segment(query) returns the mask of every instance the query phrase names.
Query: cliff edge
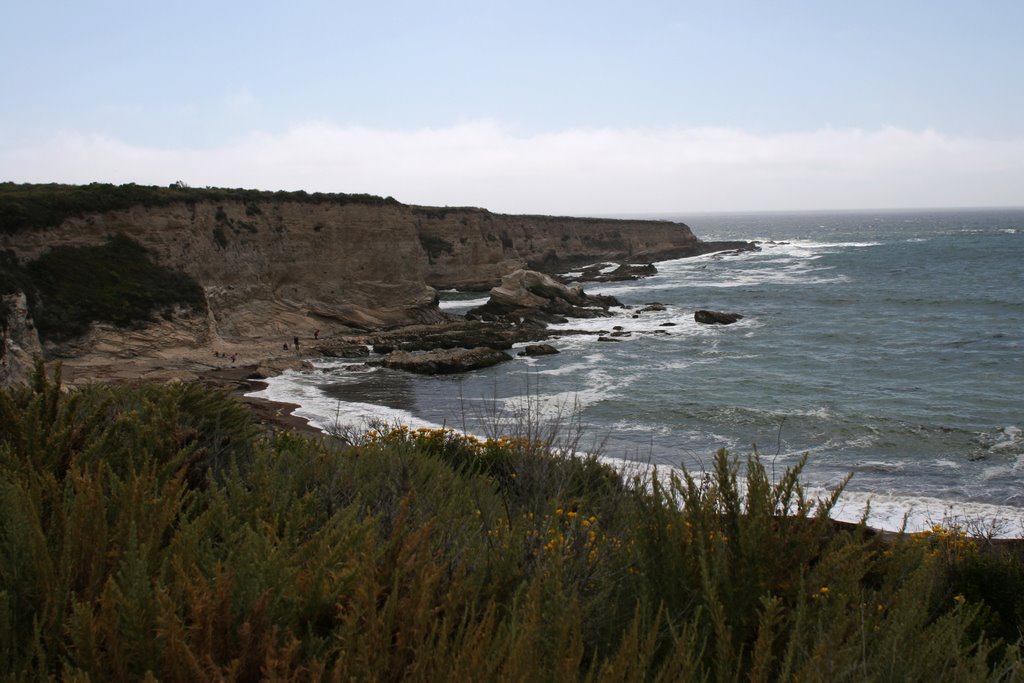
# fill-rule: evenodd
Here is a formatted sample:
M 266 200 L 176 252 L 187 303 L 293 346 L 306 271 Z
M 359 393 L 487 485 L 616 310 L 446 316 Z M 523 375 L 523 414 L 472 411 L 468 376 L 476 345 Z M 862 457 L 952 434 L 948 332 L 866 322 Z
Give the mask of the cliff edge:
M 98 324 L 74 339 L 42 339 L 46 357 L 79 358 L 104 347 L 129 358 L 152 354 L 159 347 L 191 348 L 210 355 L 259 344 L 276 349 L 296 336 L 309 337 L 316 329 L 324 332 L 379 329 L 414 323 L 437 323 L 446 318 L 437 306 L 436 288 L 486 289 L 498 283 L 502 276 L 523 267 L 550 273 L 597 260 L 652 261 L 702 253 L 732 246 L 708 245 L 697 239 L 686 225 L 675 222 L 503 215 L 476 208 L 418 207 L 367 195 L 316 195 L 230 190 L 97 185 L 75 186 L 0 184 L 0 251 L 14 268 L 27 268 L 54 250 L 97 248 L 123 237 L 140 246 L 158 267 L 187 275 L 201 287 L 204 306 L 172 310 L 144 324 L 122 325 Z M 0 295 L 18 292 L 20 284 L 7 277 Z M 29 292 L 29 307 L 48 305 Z

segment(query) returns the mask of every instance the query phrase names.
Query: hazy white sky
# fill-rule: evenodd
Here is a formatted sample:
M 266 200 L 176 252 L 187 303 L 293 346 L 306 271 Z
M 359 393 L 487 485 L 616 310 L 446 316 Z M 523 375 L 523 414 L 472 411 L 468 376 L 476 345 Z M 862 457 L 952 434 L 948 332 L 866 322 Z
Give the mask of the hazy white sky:
M 6 5 L 0 25 L 0 179 L 21 182 L 126 182 L 374 193 L 409 203 L 480 206 L 503 212 L 585 214 L 793 209 L 1024 205 L 1024 2 L 1011 1 L 709 2 L 553 2 L 477 0 L 470 2 L 272 2 L 36 1 Z

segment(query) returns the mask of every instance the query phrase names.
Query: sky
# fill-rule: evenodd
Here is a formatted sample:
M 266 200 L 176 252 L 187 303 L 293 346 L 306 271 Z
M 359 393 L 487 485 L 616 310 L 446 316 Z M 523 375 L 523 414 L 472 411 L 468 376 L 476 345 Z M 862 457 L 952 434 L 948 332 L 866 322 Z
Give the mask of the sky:
M 1024 206 L 1024 1 L 987 0 L 758 2 L 497 0 L 410 2 L 161 0 L 5 2 L 0 27 L 0 181 L 167 184 L 376 194 L 412 204 L 484 207 L 498 212 L 574 215 L 635 215 L 719 211 Z

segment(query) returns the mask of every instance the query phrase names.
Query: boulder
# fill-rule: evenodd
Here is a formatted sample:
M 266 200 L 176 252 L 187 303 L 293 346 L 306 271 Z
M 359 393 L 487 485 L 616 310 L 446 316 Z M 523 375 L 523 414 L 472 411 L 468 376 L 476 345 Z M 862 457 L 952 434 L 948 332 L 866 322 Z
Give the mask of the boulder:
M 538 356 L 555 354 L 559 353 L 558 349 L 549 344 L 532 344 L 524 347 L 524 349 L 517 355 L 524 356 Z
M 422 352 L 394 351 L 378 362 L 385 367 L 426 375 L 460 373 L 491 366 L 512 359 L 510 355 L 499 350 L 484 347 L 469 349 L 439 349 Z
M 735 313 L 728 313 L 705 310 L 697 310 L 694 315 L 695 322 L 703 324 L 718 324 L 725 325 L 732 324 L 743 318 L 743 315 Z
M 543 324 L 554 322 L 564 322 L 566 317 L 583 318 L 606 317 L 610 315 L 608 307 L 621 305 L 613 296 L 587 295 L 580 284 L 568 286 L 543 273 L 520 269 L 502 278 L 500 286 L 491 289 L 489 301 L 482 306 L 473 309 L 466 315 L 483 319 L 494 319 L 519 322 L 534 321 Z

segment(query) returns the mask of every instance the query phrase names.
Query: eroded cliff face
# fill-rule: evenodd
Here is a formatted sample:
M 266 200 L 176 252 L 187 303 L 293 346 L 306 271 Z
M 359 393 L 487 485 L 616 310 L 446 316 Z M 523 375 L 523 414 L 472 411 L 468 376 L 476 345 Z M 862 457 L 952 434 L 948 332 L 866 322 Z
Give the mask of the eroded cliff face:
M 479 209 L 449 209 L 409 207 L 415 220 L 417 233 L 429 257 L 425 272 L 427 283 L 439 288 L 470 288 L 487 289 L 500 283 L 502 277 L 522 267 L 551 273 L 602 260 L 645 262 L 680 257 L 700 253 L 702 244 L 684 224 L 665 221 L 651 221 L 505 215 L 495 214 Z
M 19 292 L 0 296 L 0 338 L 0 386 L 12 384 L 25 383 L 29 381 L 35 357 L 42 357 L 42 349 L 37 332 L 29 314 L 27 299 L 24 293 Z
M 685 225 L 663 221 L 632 221 L 501 215 L 482 210 L 417 207 L 398 204 L 350 204 L 262 201 L 254 202 L 195 202 L 93 214 L 66 220 L 59 226 L 3 235 L 1 247 L 13 250 L 21 262 L 31 261 L 53 245 L 97 245 L 121 232 L 146 247 L 161 265 L 187 272 L 203 286 L 211 315 L 211 335 L 226 338 L 246 338 L 336 325 L 372 329 L 414 322 L 435 322 L 443 317 L 435 304 L 435 288 L 490 288 L 508 273 L 524 266 L 549 272 L 602 259 L 656 260 L 700 252 L 700 243 Z

